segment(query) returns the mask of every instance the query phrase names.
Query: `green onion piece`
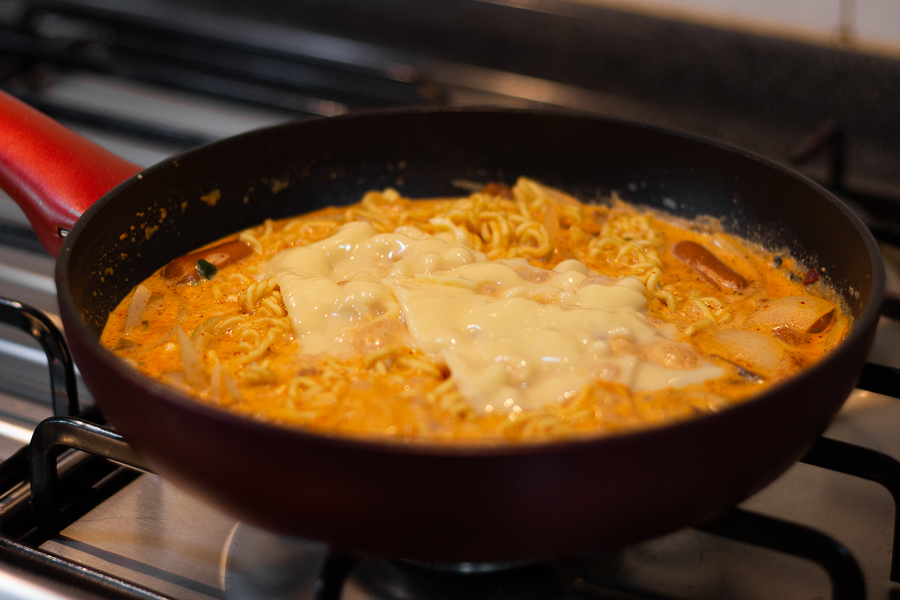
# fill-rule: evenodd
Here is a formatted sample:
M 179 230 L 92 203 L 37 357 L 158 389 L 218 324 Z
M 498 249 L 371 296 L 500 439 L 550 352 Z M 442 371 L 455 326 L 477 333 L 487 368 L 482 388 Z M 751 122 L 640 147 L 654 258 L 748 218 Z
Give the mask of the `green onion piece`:
M 217 267 L 213 264 L 203 259 L 199 259 L 197 262 L 197 270 L 205 279 L 210 280 L 216 275 L 217 271 Z

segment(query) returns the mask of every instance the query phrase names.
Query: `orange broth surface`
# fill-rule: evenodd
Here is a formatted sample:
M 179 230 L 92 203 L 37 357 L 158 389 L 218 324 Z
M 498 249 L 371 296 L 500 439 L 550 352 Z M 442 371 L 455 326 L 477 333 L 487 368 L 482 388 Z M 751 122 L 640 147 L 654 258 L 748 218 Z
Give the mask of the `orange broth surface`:
M 606 205 L 584 204 L 524 177 L 512 187 L 494 184 L 461 198 L 411 200 L 390 189 L 366 194 L 360 203 L 259 225 L 211 245 L 197 268 L 194 255 L 182 264 L 191 281 L 162 269 L 135 288 L 110 315 L 101 342 L 146 376 L 160 380 L 203 402 L 259 420 L 326 433 L 449 442 L 522 442 L 632 431 L 726 409 L 755 395 L 818 360 L 844 337 L 851 323 L 838 298 L 813 271 L 790 258 L 728 235 L 711 219 L 689 222 L 614 200 Z M 381 316 L 377 311 L 352 322 L 326 351 L 312 351 L 288 313 L 278 278 L 271 275 L 269 263 L 281 251 L 330 239 L 345 223 L 368 222 L 379 234 L 414 225 L 423 235 L 443 237 L 495 261 L 512 260 L 524 277 L 539 280 L 563 261 L 579 260 L 589 271 L 585 285 L 630 277 L 639 282 L 646 304 L 639 317 L 661 333 L 652 344 L 639 344 L 627 331 L 599 336 L 599 364 L 588 382 L 533 405 L 485 403 L 462 392 L 447 362 L 408 335 L 405 313 Z M 677 370 L 704 365 L 718 367 L 720 375 L 698 382 L 658 389 L 634 389 L 624 382 L 620 368 L 603 363 L 605 356 L 621 365 L 636 360 Z M 221 244 L 240 241 L 247 254 L 228 264 L 232 247 Z M 557 299 L 538 294 L 532 300 L 549 306 Z M 715 258 L 696 259 L 697 248 L 696 243 Z M 479 294 L 502 294 L 480 283 Z

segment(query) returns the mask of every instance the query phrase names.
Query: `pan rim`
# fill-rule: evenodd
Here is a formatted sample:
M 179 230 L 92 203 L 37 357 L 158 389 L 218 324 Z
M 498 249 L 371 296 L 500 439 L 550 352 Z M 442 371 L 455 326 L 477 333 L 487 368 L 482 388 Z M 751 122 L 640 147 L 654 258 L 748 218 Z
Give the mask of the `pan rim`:
M 510 109 L 495 107 L 417 107 L 354 112 L 336 117 L 305 119 L 254 130 L 208 144 L 168 158 L 119 184 L 90 207 L 75 224 L 63 244 L 56 266 L 56 279 L 61 313 L 66 313 L 67 326 L 76 328 L 75 334 L 90 342 L 95 355 L 105 368 L 113 369 L 117 375 L 167 403 L 228 426 L 253 429 L 256 433 L 301 440 L 361 451 L 447 457 L 500 457 L 573 451 L 586 446 L 640 443 L 645 437 L 658 435 L 661 430 L 682 431 L 705 426 L 708 421 L 722 419 L 725 414 L 738 419 L 753 407 L 773 398 L 778 390 L 798 385 L 799 381 L 834 368 L 841 364 L 850 348 L 858 345 L 878 318 L 885 285 L 885 269 L 878 245 L 859 217 L 833 194 L 805 176 L 771 160 L 739 147 L 693 134 L 653 125 L 569 110 L 527 109 Z M 302 127 L 306 124 L 376 118 L 394 115 L 434 113 L 534 114 L 594 120 L 652 131 L 692 141 L 740 156 L 791 178 L 810 189 L 837 209 L 851 224 L 865 247 L 871 270 L 869 299 L 863 307 L 847 337 L 834 350 L 810 367 L 756 396 L 718 413 L 708 413 L 646 429 L 610 434 L 579 436 L 532 442 L 460 442 L 433 440 L 409 440 L 317 432 L 257 420 L 202 402 L 142 374 L 129 366 L 104 347 L 77 310 L 69 288 L 69 259 L 81 233 L 93 216 L 118 196 L 142 180 L 178 161 L 214 146 L 240 144 L 244 140 L 288 127 Z

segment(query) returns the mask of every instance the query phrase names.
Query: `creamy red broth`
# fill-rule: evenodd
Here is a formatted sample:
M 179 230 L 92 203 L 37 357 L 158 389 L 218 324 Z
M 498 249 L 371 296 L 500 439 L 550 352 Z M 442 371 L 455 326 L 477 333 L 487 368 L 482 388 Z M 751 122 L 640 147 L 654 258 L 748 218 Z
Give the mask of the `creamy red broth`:
M 585 205 L 562 193 L 524 178 L 511 188 L 497 184 L 461 198 L 411 200 L 392 190 L 368 193 L 356 206 L 332 208 L 254 227 L 172 262 L 135 288 L 109 317 L 101 342 L 137 369 L 202 401 L 261 420 L 320 432 L 437 441 L 525 441 L 636 430 L 724 409 L 746 400 L 819 359 L 844 337 L 851 321 L 817 274 L 783 254 L 776 254 L 725 233 L 710 220 L 689 222 L 615 201 L 607 205 Z

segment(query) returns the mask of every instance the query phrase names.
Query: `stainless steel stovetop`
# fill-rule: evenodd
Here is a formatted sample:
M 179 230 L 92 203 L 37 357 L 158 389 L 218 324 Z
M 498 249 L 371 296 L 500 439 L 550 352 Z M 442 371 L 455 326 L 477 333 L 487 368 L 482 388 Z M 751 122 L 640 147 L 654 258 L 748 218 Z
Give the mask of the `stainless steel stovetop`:
M 166 15 L 154 11 L 154 2 L 135 2 L 120 6 L 101 2 L 83 2 L 92 18 L 72 18 L 78 11 L 36 12 L 28 23 L 42 36 L 15 68 L 0 69 L 0 87 L 15 92 L 129 160 L 147 166 L 188 147 L 258 127 L 307 116 L 338 114 L 364 106 L 431 102 L 558 106 L 650 121 L 723 137 L 761 152 L 787 147 L 776 134 L 765 136 L 757 129 L 741 136 L 743 115 L 726 125 L 709 125 L 696 115 L 677 122 L 684 109 L 670 106 L 660 109 L 651 101 L 444 57 L 302 30 L 290 25 L 241 21 L 175 7 Z M 190 599 L 274 599 L 326 597 L 316 584 L 328 550 L 315 542 L 284 538 L 243 524 L 187 496 L 153 474 L 127 477 L 120 489 L 39 547 L 39 551 L 134 584 L 119 597 Z M 827 598 L 833 594 L 828 573 L 812 561 L 690 528 L 618 552 L 582 557 L 590 565 L 569 589 L 526 585 L 474 572 L 487 565 L 452 565 L 455 575 L 426 584 L 419 577 L 421 566 L 389 563 L 368 556 L 357 562 L 337 596 L 344 598 L 532 598 L 603 598 L 764 599 Z M 900 598 L 900 586 L 890 581 L 895 505 L 888 491 L 875 483 L 799 462 L 776 482 L 741 505 L 743 509 L 813 528 L 846 547 L 861 567 L 870 599 Z M 181 32 L 192 27 L 197 35 L 225 38 L 236 44 L 270 53 L 273 47 L 304 60 L 280 66 L 296 77 L 312 64 L 338 70 L 340 82 L 374 86 L 381 81 L 389 91 L 370 98 L 357 89 L 332 95 L 286 85 L 275 76 L 237 92 L 215 79 L 202 91 L 183 78 L 189 63 L 168 61 L 151 76 L 133 76 L 120 65 L 101 68 L 104 40 L 124 16 Z M 51 415 L 46 357 L 29 336 L 0 324 L 0 459 L 6 459 L 28 443 L 36 424 Z M 58 323 L 53 277 L 54 261 L 38 248 L 23 213 L 7 198 L 0 197 L 0 294 L 44 310 Z M 900 459 L 900 400 L 858 389 L 825 434 Z M 0 560 L 0 598 L 90 598 L 97 593 L 80 591 L 72 582 L 49 579 L 58 571 L 37 571 Z M 870 361 L 900 369 L 900 323 L 884 319 Z M 14 19 L 1 13 L 9 22 L 0 27 L 0 46 L 7 64 L 14 63 Z M 900 252 L 885 247 L 890 289 L 900 292 Z M 852 169 L 847 178 L 868 189 L 894 190 L 898 180 L 874 180 Z M 493 570 L 526 579 L 545 565 L 491 566 Z M 91 38 L 60 59 L 58 48 L 66 39 Z M 828 178 L 827 164 L 815 161 L 803 169 L 813 176 Z M 873 205 L 900 218 L 900 203 L 893 210 L 889 193 Z M 88 391 L 80 387 L 83 408 L 91 405 Z M 222 68 L 207 66 L 209 78 L 220 77 Z M 0 514 L 13 501 L 0 497 Z M 136 35 L 131 46 L 150 43 Z M 97 21 L 96 10 L 113 16 Z

